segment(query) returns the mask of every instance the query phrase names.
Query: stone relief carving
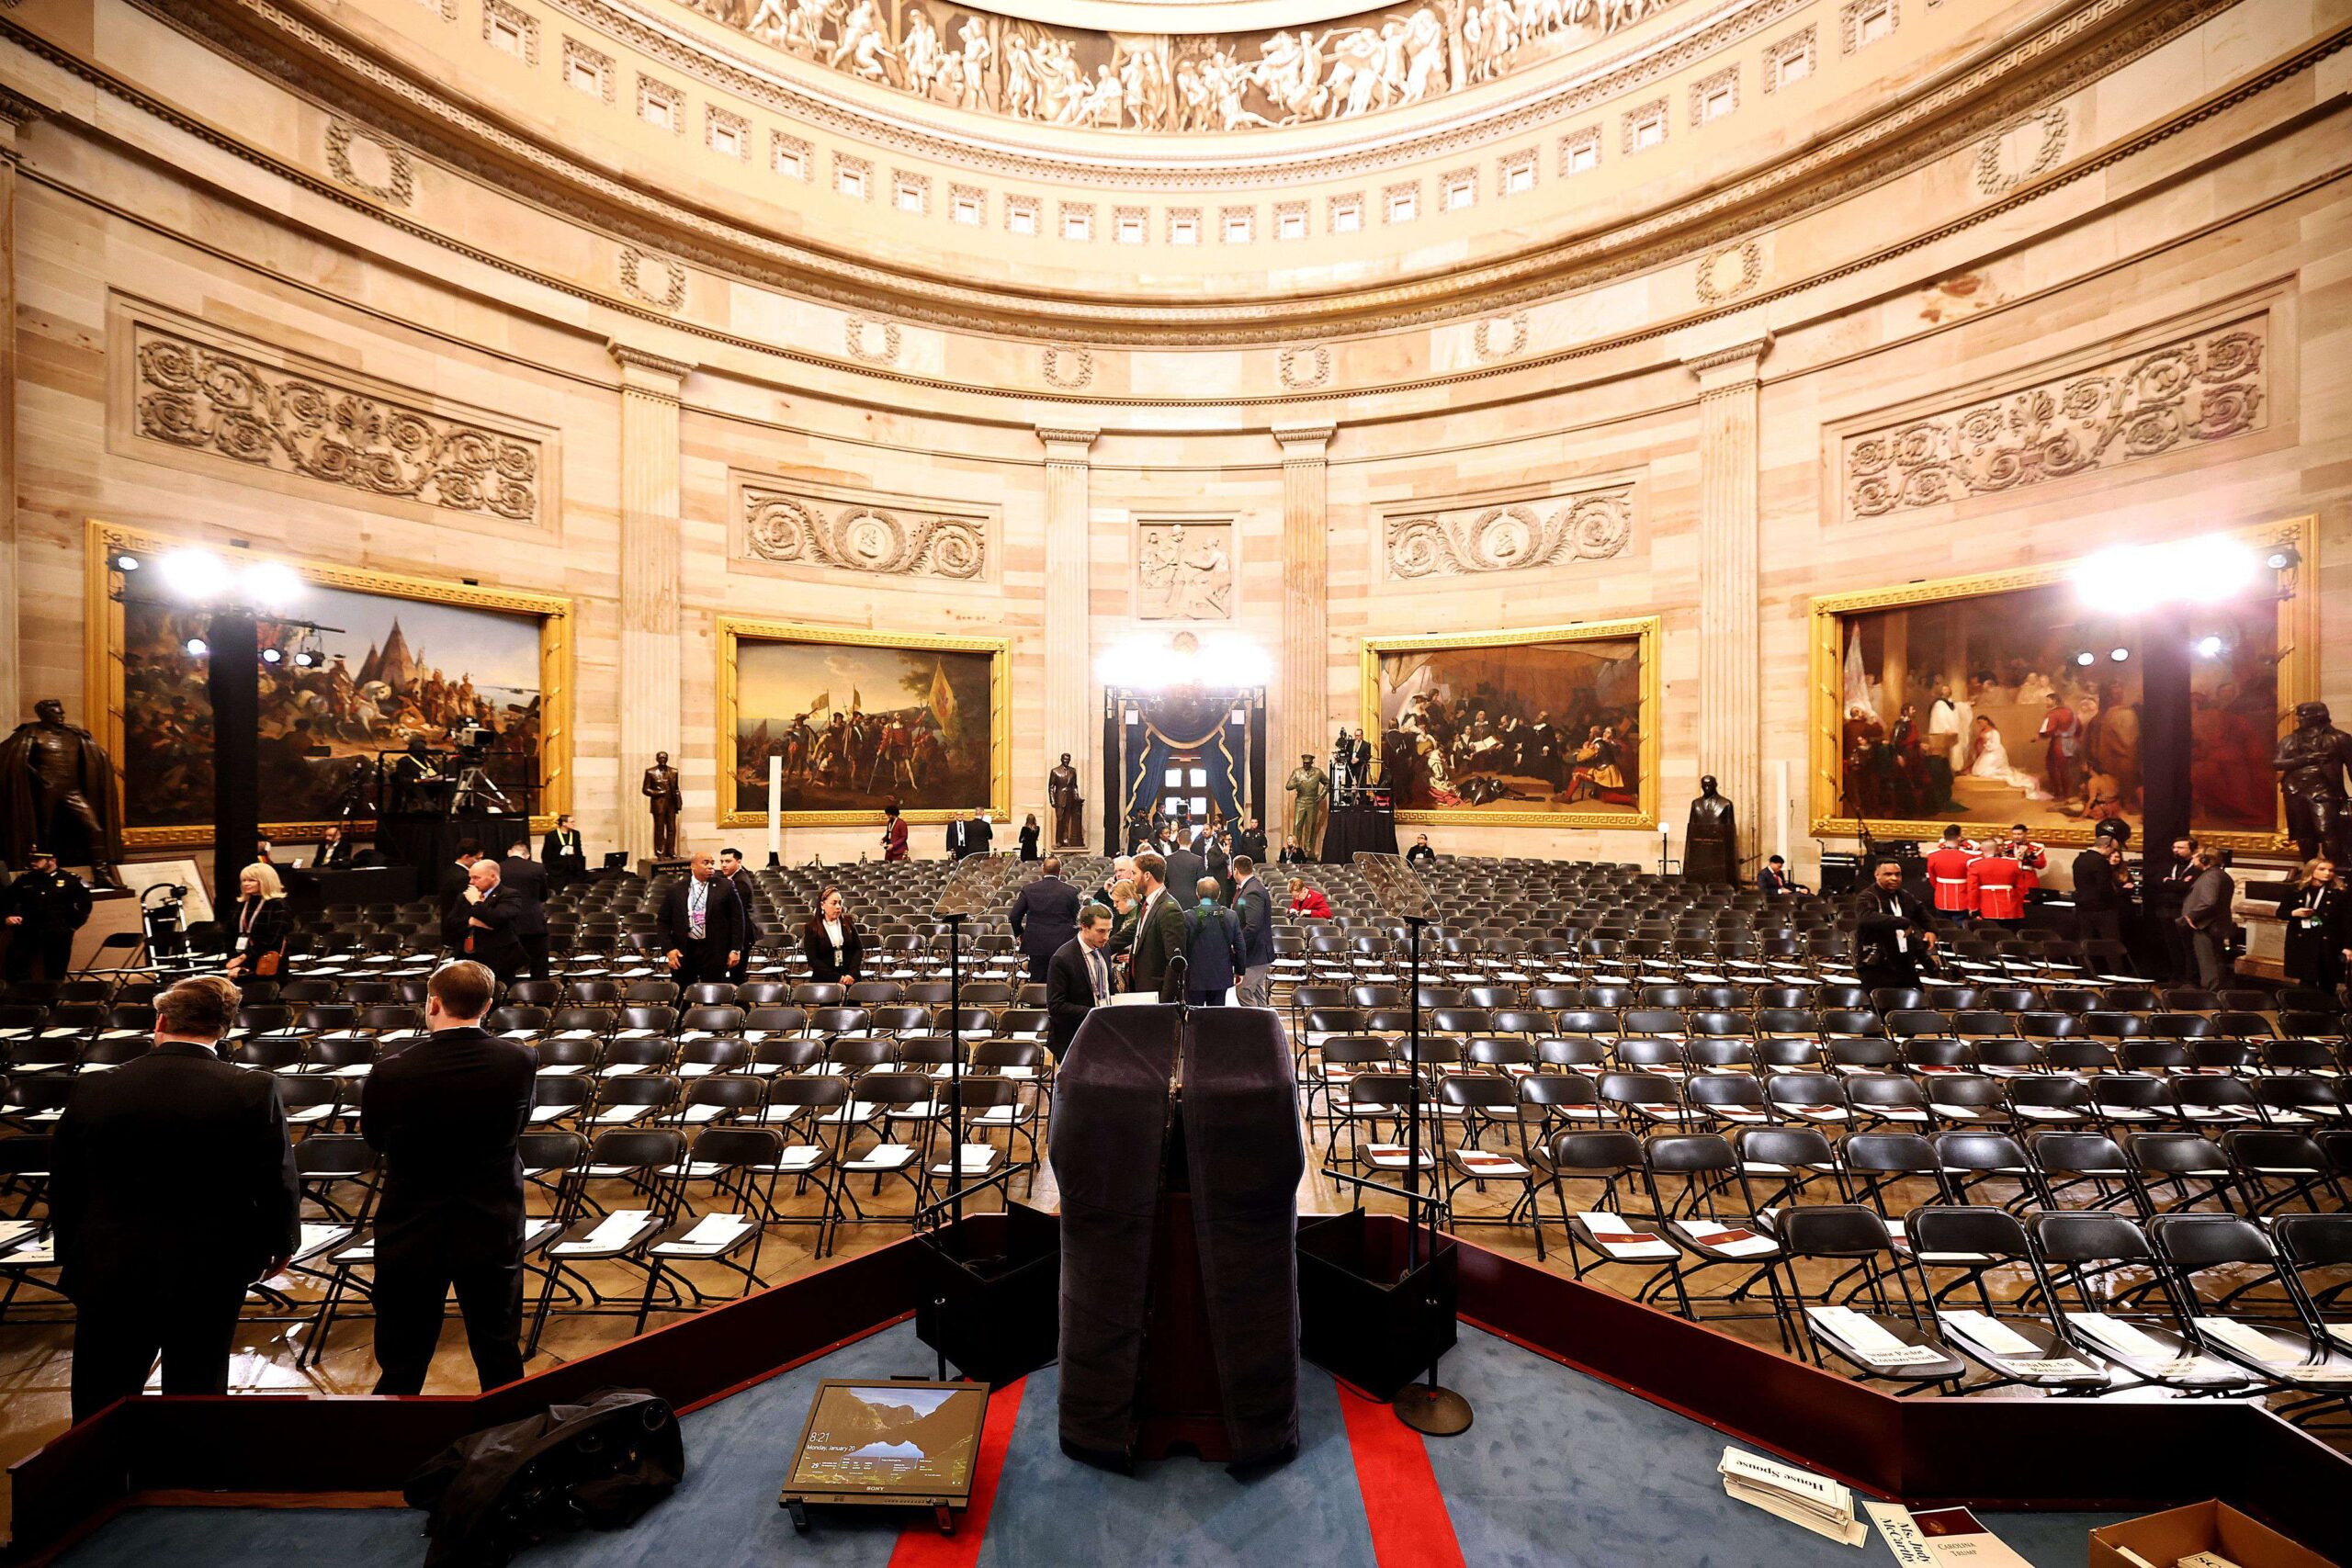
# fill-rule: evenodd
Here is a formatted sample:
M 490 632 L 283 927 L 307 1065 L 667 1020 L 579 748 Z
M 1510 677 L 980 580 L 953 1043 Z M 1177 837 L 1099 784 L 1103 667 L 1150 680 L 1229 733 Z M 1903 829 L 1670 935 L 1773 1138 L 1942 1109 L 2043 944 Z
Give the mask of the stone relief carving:
M 2029 485 L 2139 460 L 2188 446 L 2238 435 L 2263 424 L 2267 315 L 2199 333 L 1951 411 L 1849 436 L 1842 443 L 1846 508 L 1849 516 L 1874 516 Z
M 1503 505 L 1463 505 L 1385 517 L 1384 558 L 1390 580 L 1408 580 L 1522 570 L 1615 557 L 1624 549 L 1632 536 L 1634 517 L 1633 483 L 1620 482 L 1601 488 Z
M 540 443 L 413 403 L 378 395 L 184 337 L 143 321 L 135 323 L 131 395 L 134 429 L 139 436 L 379 496 L 400 498 L 454 511 L 533 523 L 538 521 L 541 461 Z
M 1523 310 L 1506 317 L 1488 317 L 1477 321 L 1473 330 L 1473 349 L 1482 361 L 1509 357 L 1521 352 L 1527 344 L 1529 333 L 1529 315 Z
M 619 255 L 620 282 L 625 292 L 642 302 L 665 310 L 676 310 L 684 305 L 687 284 L 686 269 L 676 261 L 645 252 L 633 245 L 624 245 Z
M 2054 105 L 1985 139 L 1978 147 L 1974 168 L 1975 186 L 1980 196 L 1997 197 L 2048 172 L 2064 158 L 2068 134 L 2068 116 L 2065 105 Z
M 1144 524 L 1138 533 L 1136 614 L 1143 620 L 1197 621 L 1231 619 L 1234 585 L 1233 525 L 1227 521 L 1171 521 Z
M 1329 379 L 1332 367 L 1331 354 L 1328 345 L 1318 344 L 1286 347 L 1279 352 L 1277 363 L 1278 376 L 1285 389 L 1295 391 L 1306 390 L 1322 386 Z
M 326 158 L 330 173 L 337 181 L 376 200 L 404 208 L 413 202 L 414 191 L 414 163 L 404 150 L 382 141 L 343 120 L 329 121 L 326 133 Z
M 890 505 L 746 483 L 740 489 L 744 553 L 755 560 L 837 569 L 868 574 L 970 580 L 983 576 L 989 550 L 988 518 L 981 513 L 960 513 L 922 502 Z
M 1160 132 L 1232 131 L 1353 118 L 1458 91 L 1629 26 L 1671 3 L 1666 0 L 1440 0 L 1360 13 L 1325 27 L 1255 35 L 1113 34 L 1057 27 L 959 7 L 887 4 L 883 0 L 680 0 L 807 61 L 938 103 L 1058 125 Z
M 896 322 L 872 321 L 864 317 L 853 315 L 844 319 L 845 348 L 854 358 L 870 363 L 886 365 L 896 362 L 901 346 L 901 330 Z
M 1043 374 L 1047 382 L 1061 390 L 1081 390 L 1092 382 L 1095 371 L 1095 362 L 1092 351 L 1080 345 L 1056 344 L 1045 347 L 1042 357 Z
M 1740 296 L 1755 286 L 1761 274 L 1760 246 L 1751 240 L 1702 256 L 1695 271 L 1695 288 L 1701 302 L 1714 305 Z

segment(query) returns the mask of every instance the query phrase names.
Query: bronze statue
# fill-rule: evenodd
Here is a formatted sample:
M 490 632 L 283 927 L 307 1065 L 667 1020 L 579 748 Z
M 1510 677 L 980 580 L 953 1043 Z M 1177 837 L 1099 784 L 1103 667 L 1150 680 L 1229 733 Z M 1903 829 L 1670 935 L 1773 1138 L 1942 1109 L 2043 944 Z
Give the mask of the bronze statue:
M 1302 754 L 1300 764 L 1286 780 L 1283 789 L 1296 796 L 1292 807 L 1291 843 L 1301 855 L 1312 858 L 1318 851 L 1329 804 L 1329 783 L 1325 774 L 1316 767 L 1313 754 Z
M 2296 706 L 2296 728 L 2280 740 L 2273 762 L 2278 773 L 2289 833 L 2305 860 L 2322 854 L 2340 863 L 2352 853 L 2352 812 L 2348 812 L 2344 775 L 2352 766 L 2352 736 L 2332 727 L 2330 708 L 2324 702 L 2306 702 Z
M 654 764 L 646 770 L 641 784 L 641 794 L 648 798 L 654 826 L 653 853 L 656 859 L 672 859 L 677 856 L 677 823 L 683 802 L 680 774 L 670 764 L 667 751 L 657 751 Z
M 1072 764 L 1071 753 L 1061 753 L 1059 763 L 1048 772 L 1048 800 L 1053 824 L 1053 844 L 1055 848 L 1083 848 L 1086 841 L 1082 815 L 1083 797 L 1080 793 L 1079 773 Z
M 96 880 L 117 889 L 124 886 L 114 867 L 121 857 L 121 819 L 110 760 L 88 731 L 66 723 L 62 703 L 52 697 L 35 704 L 36 719 L 18 726 L 0 748 L 0 832 L 5 832 L 5 855 L 13 865 L 27 865 L 31 848 L 38 843 L 71 863 L 71 848 L 81 847 Z
M 1738 878 L 1737 831 L 1734 804 L 1719 794 L 1716 777 L 1708 774 L 1701 779 L 1701 795 L 1691 802 L 1687 823 L 1684 859 L 1684 877 L 1689 882 L 1736 885 Z

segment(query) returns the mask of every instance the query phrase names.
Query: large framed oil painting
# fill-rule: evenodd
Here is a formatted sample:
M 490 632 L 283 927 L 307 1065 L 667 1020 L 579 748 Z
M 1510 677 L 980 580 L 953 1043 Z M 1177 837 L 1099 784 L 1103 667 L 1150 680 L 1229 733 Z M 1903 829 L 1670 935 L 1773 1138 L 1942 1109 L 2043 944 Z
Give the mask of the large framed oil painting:
M 719 757 L 722 826 L 754 827 L 766 820 L 771 758 L 780 760 L 782 821 L 792 826 L 851 826 L 881 822 L 886 806 L 896 804 L 909 822 L 941 822 L 979 807 L 1001 818 L 1010 811 L 1010 643 L 1007 639 L 853 630 L 722 618 L 718 634 Z
M 1498 632 L 1365 639 L 1363 651 L 1363 725 L 1374 740 L 1379 779 L 1389 785 L 1399 822 L 1639 829 L 1656 827 L 1658 723 L 1657 617 Z
M 1976 834 L 2003 832 L 2018 821 L 2047 843 L 2087 843 L 2103 819 L 2142 826 L 2141 658 L 2146 631 L 2137 615 L 2092 605 L 2075 587 L 2076 561 L 1814 600 L 1814 833 L 1929 839 L 1955 821 Z M 2316 696 L 2312 519 L 2303 517 L 2242 532 L 2245 543 L 2290 562 L 2242 595 L 2201 604 L 2191 614 L 2192 824 L 2202 840 L 2227 848 L 2272 851 L 2287 844 L 2271 756 L 2297 703 Z
M 296 839 L 346 818 L 364 830 L 380 799 L 372 776 L 379 756 L 416 739 L 442 749 L 460 724 L 483 725 L 495 734 L 485 762 L 491 780 L 517 802 L 537 784 L 535 827 L 549 825 L 570 798 L 570 599 L 234 550 L 237 560 L 279 559 L 303 578 L 306 592 L 288 614 L 321 629 L 261 622 L 260 778 L 263 831 L 273 838 Z M 151 564 L 169 549 L 201 544 L 93 520 L 85 536 L 91 691 L 102 694 L 109 749 L 118 771 L 128 846 L 209 844 L 214 811 L 212 722 L 206 657 L 189 649 L 204 629 L 199 616 L 145 587 L 125 558 Z

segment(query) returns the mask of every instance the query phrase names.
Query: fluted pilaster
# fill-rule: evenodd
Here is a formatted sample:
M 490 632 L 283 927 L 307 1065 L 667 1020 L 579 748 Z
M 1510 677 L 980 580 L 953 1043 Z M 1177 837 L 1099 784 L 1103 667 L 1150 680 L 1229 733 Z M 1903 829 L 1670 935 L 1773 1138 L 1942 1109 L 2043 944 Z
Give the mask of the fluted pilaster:
M 1090 449 L 1099 432 L 1091 427 L 1040 425 L 1035 431 L 1045 451 L 1046 502 L 1044 580 L 1045 671 L 1044 715 L 1045 750 L 1042 763 L 1021 776 L 1016 792 L 1043 788 L 1044 773 L 1065 752 L 1069 754 L 1089 801 L 1088 818 L 1099 817 L 1102 803 L 1091 798 L 1098 785 L 1093 744 L 1100 728 L 1091 699 L 1090 604 Z M 1054 815 L 1041 799 L 1040 818 L 1050 836 Z M 1026 759 L 1015 766 L 1030 769 Z
M 1744 855 L 1754 852 L 1766 815 L 1762 795 L 1759 627 L 1758 367 L 1771 343 L 1769 335 L 1685 361 L 1700 381 L 1698 760 L 1701 773 L 1712 773 L 1737 810 Z
M 1336 427 L 1326 424 L 1274 426 L 1272 433 L 1281 447 L 1283 477 L 1283 577 L 1281 675 L 1271 728 L 1272 755 L 1266 769 L 1271 795 L 1264 823 L 1276 844 L 1287 840 L 1288 811 L 1278 786 L 1303 753 L 1321 757 L 1329 749 L 1329 654 L 1328 623 L 1329 562 L 1328 447 Z
M 16 341 L 15 215 L 18 166 L 17 135 L 21 128 L 41 115 L 40 105 L 0 88 L 0 321 L 9 325 L 0 335 L 0 579 L 13 584 L 20 582 L 17 558 L 16 388 L 17 383 Z M 21 681 L 22 656 L 17 592 L 0 592 L 0 724 L 9 728 L 28 716 Z M 103 692 L 85 692 L 80 719 L 93 730 L 104 734 Z
M 652 821 L 639 793 L 639 780 L 657 751 L 669 751 L 673 765 L 683 765 L 681 689 L 680 391 L 694 365 L 614 342 L 606 345 L 620 370 L 620 668 L 618 727 L 620 841 L 633 861 L 652 853 Z M 681 842 L 691 843 L 691 830 L 682 828 Z

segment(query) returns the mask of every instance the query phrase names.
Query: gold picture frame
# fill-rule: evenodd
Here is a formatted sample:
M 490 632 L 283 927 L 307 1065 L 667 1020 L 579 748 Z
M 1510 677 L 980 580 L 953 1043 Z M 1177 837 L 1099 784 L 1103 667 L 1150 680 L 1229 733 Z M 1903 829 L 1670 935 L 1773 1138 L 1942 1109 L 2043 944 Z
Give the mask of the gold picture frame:
M 237 550 L 239 561 L 269 560 L 290 567 L 309 584 L 435 604 L 536 615 L 539 623 L 541 808 L 530 820 L 535 833 L 551 829 L 558 816 L 571 810 L 573 761 L 573 602 L 566 597 L 334 564 L 271 552 Z M 113 563 L 120 553 L 147 554 L 184 547 L 216 547 L 216 541 L 158 533 L 90 517 L 85 524 L 85 689 L 99 709 L 100 730 L 113 761 L 118 798 L 122 798 L 125 743 L 124 621 L 122 605 L 116 598 L 123 575 Z M 126 850 L 209 845 L 213 829 L 207 825 L 125 828 L 123 838 Z M 261 823 L 266 838 L 299 840 L 324 831 L 326 820 Z
M 729 788 L 739 764 L 739 647 L 744 642 L 781 642 L 934 652 L 987 653 L 989 657 L 989 799 L 987 814 L 992 820 L 1009 820 L 1012 808 L 1012 756 L 1011 639 L 881 630 L 721 616 L 717 624 L 718 767 L 722 789 Z M 789 810 L 779 816 L 783 826 L 851 827 L 880 825 L 886 818 L 880 808 L 841 810 Z M 944 824 L 961 817 L 969 808 L 904 808 L 900 818 L 910 824 Z M 767 812 L 721 809 L 721 828 L 756 828 L 767 823 Z
M 1655 615 L 1500 631 L 1404 637 L 1366 637 L 1362 643 L 1360 683 L 1360 733 L 1375 738 L 1381 734 L 1379 672 L 1384 654 L 1558 643 L 1634 639 L 1640 670 L 1639 721 L 1641 726 L 1639 803 L 1636 812 L 1583 810 L 1571 808 L 1494 811 L 1474 807 L 1397 809 L 1394 816 L 1398 824 L 1583 829 L 1654 832 L 1658 823 L 1658 773 L 1660 750 L 1661 677 L 1658 655 L 1663 618 Z
M 1811 832 L 1814 837 L 1860 837 L 1861 819 L 1841 815 L 1842 667 L 1846 617 L 1877 611 L 2050 586 L 2068 580 L 2083 563 L 2079 558 L 2004 571 L 1906 583 L 1898 587 L 1815 596 L 1810 602 L 1812 711 L 1809 776 Z M 2278 572 L 2277 619 L 2278 733 L 2290 727 L 2296 704 L 2319 699 L 2316 516 L 2308 514 L 2228 531 L 2257 552 L 2289 549 L 2293 562 Z M 2281 806 L 2275 832 L 2197 829 L 2199 840 L 2210 846 L 2254 852 L 2273 852 L 2290 849 Z M 1872 819 L 1868 824 L 1874 838 L 1927 840 L 1939 836 L 1950 820 Z M 2061 825 L 2033 829 L 2041 841 L 2056 845 L 2087 845 L 2095 835 L 2090 826 Z M 1962 829 L 2007 833 L 2009 823 L 1962 819 Z

